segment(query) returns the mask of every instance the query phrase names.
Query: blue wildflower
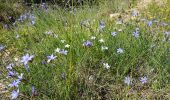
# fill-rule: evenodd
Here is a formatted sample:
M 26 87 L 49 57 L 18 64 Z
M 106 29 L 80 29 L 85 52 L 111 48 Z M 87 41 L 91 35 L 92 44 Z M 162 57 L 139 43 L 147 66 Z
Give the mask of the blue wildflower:
M 125 76 L 124 82 L 125 84 L 130 85 L 132 84 L 132 80 L 128 75 L 126 78 Z
M 37 95 L 37 91 L 35 90 L 35 86 L 32 86 L 32 93 L 35 97 Z
M 140 80 L 141 83 L 143 84 L 147 82 L 148 78 L 146 77 L 141 77 Z
M 148 26 L 152 26 L 153 22 L 152 20 L 148 21 L 147 24 Z
M 115 32 L 111 32 L 111 34 L 113 37 L 117 35 L 117 33 Z
M 137 17 L 139 13 L 138 11 L 134 10 L 132 13 L 133 18 L 134 17 Z
M 23 74 L 22 72 L 19 76 L 18 74 L 18 79 L 21 80 L 23 79 Z
M 47 59 L 48 64 L 51 60 L 53 60 L 58 56 L 54 56 L 53 54 L 49 56 L 47 56 L 48 60 Z
M 15 90 L 12 91 L 11 98 L 12 100 L 17 99 L 17 98 L 19 94 L 19 88 L 17 91 Z
M 29 66 L 28 65 L 24 65 L 25 68 L 28 73 L 30 72 Z
M 61 49 L 59 53 L 65 55 L 67 55 L 68 51 L 63 49 L 62 50 Z
M 7 86 L 11 87 L 18 87 L 18 86 L 20 82 L 20 80 L 16 79 L 18 80 L 15 80 Z
M 99 30 L 102 31 L 104 30 L 105 26 L 105 25 L 104 21 L 100 21 L 99 24 Z
M 92 46 L 92 42 L 90 41 L 85 41 L 83 44 L 83 46 L 89 47 Z
M 8 77 L 12 77 L 16 74 L 12 71 L 9 71 L 8 73 Z
M 22 57 L 21 62 L 25 65 L 34 58 L 34 55 L 32 55 L 26 54 L 26 55 Z
M 44 65 L 47 63 L 44 61 L 40 62 Z
M 35 90 L 35 88 L 36 87 L 32 86 L 32 94 L 34 94 Z
M 162 34 L 167 35 L 169 35 L 170 33 L 170 32 L 166 31 Z
M 133 32 L 133 36 L 137 38 L 139 37 L 139 28 L 135 28 L 137 29 Z
M 0 44 L 0 51 L 2 51 L 5 47 L 5 46 Z
M 88 20 L 85 20 L 81 22 L 80 21 L 80 25 L 86 27 L 87 28 L 91 28 L 88 26 L 89 24 L 90 19 L 86 19 Z

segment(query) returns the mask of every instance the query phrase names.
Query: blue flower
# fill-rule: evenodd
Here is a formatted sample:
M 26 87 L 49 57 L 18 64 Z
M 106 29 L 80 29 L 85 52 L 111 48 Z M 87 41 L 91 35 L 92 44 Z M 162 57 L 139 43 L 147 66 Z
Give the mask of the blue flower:
M 139 28 L 135 28 L 137 29 L 133 32 L 133 36 L 137 38 L 139 37 Z
M 135 10 L 132 12 L 132 16 L 134 17 L 138 16 L 139 12 Z
M 32 86 L 32 93 L 35 97 L 36 96 L 38 95 L 36 89 L 35 91 L 35 86 Z
M 68 51 L 63 49 L 62 50 L 61 49 L 59 53 L 65 55 L 67 55 Z
M 92 46 L 92 42 L 90 41 L 85 41 L 83 44 L 83 46 L 89 47 Z
M 20 80 L 16 79 L 18 80 L 15 80 L 7 86 L 11 87 L 18 87 L 18 86 L 20 82 Z
M 147 24 L 148 26 L 152 26 L 153 22 L 152 20 L 148 21 Z
M 19 76 L 18 74 L 18 79 L 21 80 L 23 79 L 23 74 L 22 72 Z
M 99 30 L 102 31 L 104 30 L 105 26 L 105 25 L 104 21 L 100 21 L 99 24 Z
M 47 59 L 48 64 L 51 60 L 53 60 L 58 56 L 54 56 L 53 54 L 49 56 L 47 56 L 48 60 Z
M 132 80 L 128 75 L 126 78 L 125 76 L 124 82 L 125 84 L 130 85 L 132 84 Z
M 17 91 L 15 90 L 12 91 L 11 98 L 12 100 L 17 99 L 17 98 L 19 94 L 19 88 Z
M 28 73 L 30 72 L 29 66 L 28 65 L 24 65 L 24 66 Z
M 111 34 L 113 37 L 117 35 L 117 33 L 115 32 L 111 32 Z
M 90 19 L 86 19 L 88 20 L 82 20 L 84 21 L 80 22 L 80 25 L 86 27 L 87 28 L 91 28 L 88 26 L 89 24 Z
M 36 87 L 32 86 L 32 94 L 35 94 L 35 88 Z
M 141 77 L 140 80 L 141 83 L 143 84 L 147 82 L 148 78 L 146 77 Z
M 167 35 L 169 35 L 170 33 L 170 32 L 166 31 L 162 34 Z
M 32 55 L 26 54 L 26 55 L 22 57 L 21 62 L 25 65 L 34 58 L 34 55 Z
M 0 44 L 0 51 L 2 51 L 5 47 L 5 46 Z
M 16 74 L 12 71 L 9 71 L 8 73 L 8 77 L 12 77 Z

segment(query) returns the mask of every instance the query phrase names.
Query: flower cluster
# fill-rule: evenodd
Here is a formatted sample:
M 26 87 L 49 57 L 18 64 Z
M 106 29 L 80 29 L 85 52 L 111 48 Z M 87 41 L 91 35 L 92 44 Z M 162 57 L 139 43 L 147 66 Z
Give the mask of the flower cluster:
M 124 80 L 124 83 L 128 85 L 131 85 L 133 80 L 134 79 L 128 76 L 126 76 Z M 140 82 L 143 84 L 147 83 L 148 78 L 145 76 L 140 78 Z
M 16 72 L 13 70 L 14 64 L 12 63 L 8 65 L 7 64 L 6 68 L 8 71 L 8 77 L 6 78 L 15 78 L 12 82 L 8 84 L 8 87 L 12 88 L 13 89 L 14 89 L 11 94 L 11 98 L 12 100 L 17 98 L 19 95 L 19 83 L 20 85 L 22 78 L 23 80 L 23 73 L 20 73 L 20 74 Z

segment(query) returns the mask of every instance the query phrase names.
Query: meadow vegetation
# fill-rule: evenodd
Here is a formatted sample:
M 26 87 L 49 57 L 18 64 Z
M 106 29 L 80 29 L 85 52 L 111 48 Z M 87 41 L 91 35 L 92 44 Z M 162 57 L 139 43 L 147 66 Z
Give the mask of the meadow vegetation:
M 134 9 L 137 4 L 137 0 L 131 0 L 128 2 L 125 0 L 111 0 L 105 1 L 101 0 L 97 5 L 93 5 L 70 6 L 69 9 L 63 9 L 62 7 L 55 5 L 42 4 L 38 7 L 34 5 L 22 12 L 16 20 L 8 25 L 3 23 L 0 32 L 0 91 L 0 97 L 3 100 L 9 99 L 38 100 L 94 100 L 135 99 L 142 99 L 140 100 L 151 99 L 168 100 L 170 97 L 170 22 L 170 2 L 160 6 L 153 2 L 145 9 L 140 10 Z M 116 13 L 121 14 L 112 18 L 108 15 Z M 0 5 L 2 9 L 5 5 Z

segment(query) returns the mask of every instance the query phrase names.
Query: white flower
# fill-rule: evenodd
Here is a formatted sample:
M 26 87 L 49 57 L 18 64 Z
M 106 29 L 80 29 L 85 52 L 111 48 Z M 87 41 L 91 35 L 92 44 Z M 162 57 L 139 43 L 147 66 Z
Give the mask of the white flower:
M 120 25 L 120 24 L 124 23 L 121 21 L 117 21 L 116 24 Z
M 117 30 L 120 32 L 122 32 L 122 29 Z
M 109 63 L 103 63 L 104 68 L 109 69 L 111 67 L 107 64 Z
M 71 45 L 67 44 L 66 43 L 65 48 L 69 48 L 70 46 Z
M 17 40 L 20 36 L 18 33 L 16 36 L 16 38 Z
M 59 53 L 61 49 L 60 48 L 56 48 L 58 49 L 55 49 L 55 52 Z
M 65 40 L 61 40 L 61 43 L 65 43 Z
M 94 79 L 92 74 L 91 76 L 90 74 L 89 79 L 91 81 Z
M 32 55 L 26 54 L 26 55 L 22 57 L 21 62 L 25 65 L 34 58 L 34 55 Z
M 117 54 L 118 52 L 119 54 L 124 52 L 124 50 L 122 48 L 118 48 L 117 50 Z
M 106 46 L 102 46 L 101 49 L 102 51 L 107 50 L 108 50 L 108 47 Z
M 58 38 L 58 35 L 56 34 L 54 34 L 54 38 Z
M 91 39 L 94 40 L 97 38 L 95 36 L 91 36 Z
M 100 43 L 104 43 L 105 42 L 104 39 L 100 39 L 99 41 Z
M 19 88 L 17 91 L 13 90 L 11 96 L 11 98 L 12 100 L 17 98 L 19 94 Z

